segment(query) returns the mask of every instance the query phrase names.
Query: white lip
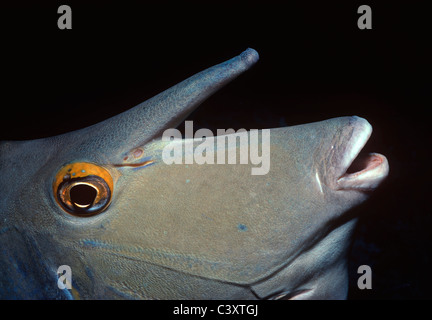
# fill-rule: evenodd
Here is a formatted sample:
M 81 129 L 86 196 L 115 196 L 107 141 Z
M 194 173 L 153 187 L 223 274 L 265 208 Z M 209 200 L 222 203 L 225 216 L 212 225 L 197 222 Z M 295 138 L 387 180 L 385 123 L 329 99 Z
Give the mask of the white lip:
M 348 149 L 342 161 L 341 166 L 343 169 L 343 174 L 338 178 L 337 185 L 339 190 L 353 189 L 365 191 L 375 189 L 388 174 L 389 170 L 388 162 L 385 156 L 377 153 L 371 153 L 361 158 L 362 162 L 361 170 L 351 173 L 347 173 L 347 171 L 359 155 L 361 151 L 371 135 L 372 131 L 372 126 L 364 119 L 358 117 L 354 117 L 355 121 L 355 126 Z

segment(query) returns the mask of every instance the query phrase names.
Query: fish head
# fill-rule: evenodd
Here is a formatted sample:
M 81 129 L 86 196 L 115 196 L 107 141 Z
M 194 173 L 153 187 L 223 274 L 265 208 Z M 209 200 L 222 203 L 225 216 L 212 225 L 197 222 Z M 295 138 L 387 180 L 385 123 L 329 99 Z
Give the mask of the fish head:
M 20 274 L 27 284 L 5 283 L 1 284 L 11 296 L 30 291 L 28 286 L 41 297 L 92 298 L 189 299 L 345 298 L 347 287 L 346 254 L 355 219 L 346 212 L 365 201 L 388 173 L 388 164 L 384 155 L 372 154 L 355 161 L 371 133 L 371 127 L 366 120 L 358 117 L 343 117 L 292 127 L 246 131 L 204 138 L 164 139 L 164 130 L 175 128 L 196 105 L 220 87 L 256 62 L 257 53 L 250 49 L 241 55 L 190 78 L 141 105 L 96 125 L 63 135 L 31 141 L 1 143 L 4 196 L 2 230 L 2 266 L 9 269 L 9 279 Z M 68 265 L 72 272 L 72 290 L 58 289 L 58 267 Z M 23 275 L 19 268 L 10 266 L 25 265 L 29 271 Z M 229 163 L 230 150 L 238 162 Z M 167 159 L 167 150 L 172 151 L 171 164 Z M 239 161 L 246 152 L 245 161 Z M 225 153 L 218 159 L 218 152 Z

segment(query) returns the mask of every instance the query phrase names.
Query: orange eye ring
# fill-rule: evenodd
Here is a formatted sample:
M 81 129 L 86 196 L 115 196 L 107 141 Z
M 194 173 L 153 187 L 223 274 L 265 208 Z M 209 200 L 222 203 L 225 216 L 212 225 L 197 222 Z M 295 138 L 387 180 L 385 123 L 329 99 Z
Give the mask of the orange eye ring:
M 90 217 L 103 211 L 110 205 L 113 188 L 113 180 L 108 170 L 96 164 L 84 162 L 78 162 L 65 165 L 59 171 L 55 177 L 53 184 L 53 194 L 57 203 L 59 204 L 61 208 L 70 214 L 82 217 Z

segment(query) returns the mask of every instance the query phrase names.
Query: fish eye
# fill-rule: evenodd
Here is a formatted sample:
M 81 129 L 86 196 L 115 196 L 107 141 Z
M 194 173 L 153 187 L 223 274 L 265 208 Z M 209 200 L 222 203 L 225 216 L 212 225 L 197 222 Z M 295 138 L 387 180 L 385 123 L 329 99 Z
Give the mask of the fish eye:
M 75 216 L 86 217 L 92 216 L 103 212 L 109 205 L 111 201 L 113 186 L 113 180 L 108 170 L 96 164 L 83 162 L 78 162 L 65 165 L 58 172 L 53 183 L 53 194 L 56 201 L 63 210 L 70 214 Z

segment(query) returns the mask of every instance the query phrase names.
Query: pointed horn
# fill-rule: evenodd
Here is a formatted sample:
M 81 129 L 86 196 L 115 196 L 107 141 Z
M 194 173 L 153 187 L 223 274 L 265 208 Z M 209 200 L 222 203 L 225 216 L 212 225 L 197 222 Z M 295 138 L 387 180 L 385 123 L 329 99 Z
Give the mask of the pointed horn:
M 239 55 L 229 60 L 198 73 L 161 93 L 129 110 L 95 125 L 81 130 L 80 136 L 85 135 L 88 139 L 83 143 L 90 149 L 93 140 L 100 146 L 102 141 L 106 154 L 126 147 L 131 148 L 139 146 L 161 136 L 164 130 L 168 128 L 175 128 L 208 97 L 249 68 L 259 59 L 258 53 L 253 49 L 249 48 Z
M 198 73 L 154 97 L 142 103 L 121 115 L 127 117 L 132 116 L 140 125 L 144 124 L 146 128 L 140 133 L 145 135 L 148 141 L 161 135 L 163 131 L 168 128 L 174 128 L 183 122 L 186 117 L 200 105 L 205 100 L 214 93 L 248 69 L 259 59 L 258 53 L 253 49 L 249 48 L 236 57 Z M 148 123 L 150 118 L 151 124 Z

